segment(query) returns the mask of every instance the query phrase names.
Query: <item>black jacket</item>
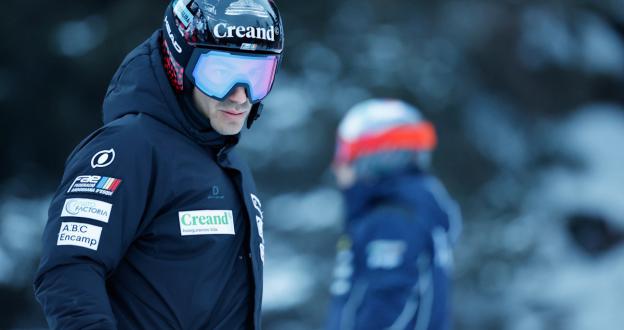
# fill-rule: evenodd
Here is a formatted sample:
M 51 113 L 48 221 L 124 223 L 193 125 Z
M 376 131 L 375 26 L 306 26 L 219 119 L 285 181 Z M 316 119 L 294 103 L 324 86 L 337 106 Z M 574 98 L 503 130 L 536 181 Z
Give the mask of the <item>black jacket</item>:
M 263 256 L 262 211 L 249 170 L 232 149 L 239 136 L 222 136 L 210 128 L 206 120 L 173 93 L 164 71 L 159 47 L 162 32 L 156 31 L 151 37 L 128 55 L 113 78 L 104 101 L 104 125 L 81 142 L 68 158 L 63 179 L 52 201 L 43 238 L 43 254 L 35 282 L 36 295 L 52 329 L 225 329 L 260 328 Z

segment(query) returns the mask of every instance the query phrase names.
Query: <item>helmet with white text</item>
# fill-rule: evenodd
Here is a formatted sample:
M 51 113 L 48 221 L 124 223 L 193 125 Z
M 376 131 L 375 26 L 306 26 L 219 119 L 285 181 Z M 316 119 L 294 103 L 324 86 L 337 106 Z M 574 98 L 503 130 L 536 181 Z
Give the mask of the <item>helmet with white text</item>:
M 195 87 L 208 96 L 218 100 L 225 100 L 236 87 L 244 87 L 250 101 L 253 105 L 248 126 L 260 114 L 261 102 L 270 92 L 280 62 L 284 44 L 284 34 L 282 21 L 274 0 L 173 0 L 166 9 L 163 24 L 163 37 L 162 48 L 165 70 L 173 88 L 178 93 L 187 93 Z

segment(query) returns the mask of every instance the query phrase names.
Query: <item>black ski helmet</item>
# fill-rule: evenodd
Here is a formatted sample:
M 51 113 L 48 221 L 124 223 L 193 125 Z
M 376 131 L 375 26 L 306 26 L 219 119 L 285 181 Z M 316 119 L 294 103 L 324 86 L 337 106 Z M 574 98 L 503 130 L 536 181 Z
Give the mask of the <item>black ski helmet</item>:
M 199 48 L 222 50 L 243 54 L 264 54 L 281 56 L 284 43 L 284 34 L 282 22 L 278 9 L 273 0 L 173 0 L 166 8 L 163 23 L 163 54 L 165 70 L 174 89 L 178 93 L 189 92 L 192 86 L 184 74 L 194 49 Z M 248 120 L 248 127 L 258 117 L 261 111 L 261 105 L 259 101 L 254 106 Z

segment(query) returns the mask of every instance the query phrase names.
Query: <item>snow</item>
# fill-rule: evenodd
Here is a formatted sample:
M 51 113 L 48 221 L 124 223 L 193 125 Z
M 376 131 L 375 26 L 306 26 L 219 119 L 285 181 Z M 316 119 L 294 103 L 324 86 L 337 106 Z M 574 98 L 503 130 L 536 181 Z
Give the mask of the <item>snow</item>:
M 624 112 L 617 106 L 601 104 L 593 104 L 578 110 L 551 133 L 551 142 L 565 152 L 578 158 L 582 164 L 581 168 L 569 168 L 564 165 L 556 165 L 543 171 L 535 188 L 528 194 L 523 207 L 523 214 L 510 229 L 508 236 L 525 236 L 518 243 L 525 252 L 530 244 L 533 251 L 528 261 L 519 267 L 509 288 L 508 301 L 515 312 L 510 312 L 515 323 L 520 324 L 513 329 L 564 329 L 577 330 L 600 329 L 619 329 L 624 322 L 624 315 L 621 311 L 624 304 L 624 295 L 619 294 L 624 276 L 624 244 L 619 244 L 597 256 L 589 255 L 569 237 L 567 221 L 571 215 L 588 213 L 600 216 L 616 229 L 624 230 L 624 192 L 621 188 L 624 184 L 624 176 L 620 173 L 624 165 L 624 155 L 617 149 L 624 144 Z M 558 320 L 558 325 L 553 327 L 552 320 Z M 530 306 L 539 306 L 539 312 Z
M 34 272 L 32 268 L 35 264 L 37 260 L 41 249 L 40 240 L 45 222 L 47 219 L 47 211 L 50 199 L 46 198 L 30 200 L 11 197 L 3 200 L 0 206 L 0 283 L 9 284 L 19 284 L 24 285 L 33 279 L 22 275 Z
M 341 218 L 343 209 L 341 195 L 336 189 L 322 187 L 311 191 L 303 193 L 288 193 L 279 195 L 271 199 L 267 205 L 267 216 L 271 219 L 270 226 L 275 230 L 287 232 L 294 231 L 312 232 L 341 227 Z
M 314 284 L 316 280 L 313 274 L 310 270 L 313 263 L 311 259 L 299 253 L 291 248 L 283 241 L 266 238 L 271 242 L 267 247 L 267 252 L 264 270 L 264 283 L 263 310 L 271 312 L 288 310 L 299 306 L 308 300 L 313 293 Z

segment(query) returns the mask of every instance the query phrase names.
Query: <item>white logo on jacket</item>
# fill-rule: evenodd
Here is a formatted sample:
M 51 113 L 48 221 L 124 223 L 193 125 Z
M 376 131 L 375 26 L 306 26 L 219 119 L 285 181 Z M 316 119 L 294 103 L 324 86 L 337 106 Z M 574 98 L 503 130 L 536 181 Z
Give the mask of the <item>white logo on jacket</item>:
M 92 225 L 84 223 L 68 222 L 62 222 L 58 235 L 57 242 L 57 246 L 68 245 L 86 248 L 93 250 L 97 250 L 99 244 L 102 228 L 102 227 Z
M 264 264 L 264 249 L 263 226 L 263 213 L 261 207 L 261 203 L 259 199 L 256 195 L 252 194 L 250 194 L 252 202 L 254 207 L 258 213 L 256 216 L 256 220 L 260 242 L 259 246 L 261 259 Z
M 97 200 L 80 198 L 70 198 L 65 200 L 62 212 L 60 217 L 76 217 L 87 218 L 108 223 L 112 207 L 112 204 Z
M 91 159 L 91 167 L 94 168 L 101 167 L 105 167 L 109 165 L 114 161 L 115 157 L 115 152 L 112 148 L 108 150 L 102 150 L 96 153 Z

